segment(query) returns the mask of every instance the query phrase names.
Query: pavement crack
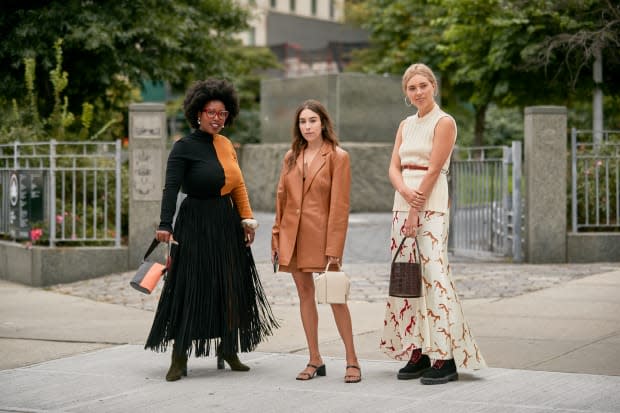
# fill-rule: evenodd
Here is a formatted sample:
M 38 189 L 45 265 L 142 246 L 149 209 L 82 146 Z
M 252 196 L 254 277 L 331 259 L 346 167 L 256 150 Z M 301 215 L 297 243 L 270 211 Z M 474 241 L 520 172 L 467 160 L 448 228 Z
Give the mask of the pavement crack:
M 115 345 L 126 345 L 131 343 L 125 342 L 101 341 L 93 340 L 69 340 L 65 339 L 43 338 L 21 337 L 16 337 L 12 336 L 10 337 L 4 336 L 0 336 L 0 339 L 11 340 L 22 340 L 35 341 L 50 342 L 65 343 L 88 344 L 92 344 Z
M 592 345 L 596 344 L 612 337 L 620 335 L 620 331 L 615 331 L 608 334 L 598 338 L 598 339 L 584 344 L 571 349 L 543 360 L 531 363 L 523 367 L 525 369 L 529 369 L 543 364 L 563 357 L 567 355 L 583 349 Z

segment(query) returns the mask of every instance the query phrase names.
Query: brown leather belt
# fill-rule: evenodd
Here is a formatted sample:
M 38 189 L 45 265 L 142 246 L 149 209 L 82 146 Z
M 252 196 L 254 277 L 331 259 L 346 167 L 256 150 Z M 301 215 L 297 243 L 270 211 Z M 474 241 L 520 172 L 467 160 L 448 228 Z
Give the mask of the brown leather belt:
M 428 168 L 427 166 L 415 165 L 401 165 L 401 169 L 418 170 L 424 170 L 424 171 L 428 170 Z

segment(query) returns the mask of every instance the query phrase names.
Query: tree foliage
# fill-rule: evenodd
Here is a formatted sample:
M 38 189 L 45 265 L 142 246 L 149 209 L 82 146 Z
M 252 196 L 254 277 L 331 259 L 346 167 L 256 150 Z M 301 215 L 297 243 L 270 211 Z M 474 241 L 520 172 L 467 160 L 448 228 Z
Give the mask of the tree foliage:
M 620 41 L 620 6 L 609 0 L 557 0 L 364 0 L 351 4 L 349 16 L 371 32 L 371 48 L 357 55 L 355 68 L 371 72 L 384 72 L 401 74 L 408 65 L 415 62 L 425 62 L 440 74 L 443 101 L 453 108 L 466 103 L 472 110 L 474 117 L 474 144 L 482 144 L 486 122 L 486 112 L 491 105 L 521 107 L 534 104 L 558 104 L 569 105 L 578 100 L 589 100 L 591 95 L 593 55 L 595 50 L 600 50 L 603 56 L 605 93 L 620 95 L 620 82 L 614 74 L 620 72 L 620 58 L 617 52 Z M 617 108 L 606 108 L 610 112 L 618 113 Z
M 0 16 L 0 34 L 3 40 L 0 46 L 0 63 L 4 69 L 0 72 L 0 97 L 13 98 L 23 94 L 20 80 L 23 75 L 23 58 L 36 58 L 39 97 L 48 102 L 53 102 L 53 93 L 45 75 L 54 67 L 55 59 L 53 45 L 57 38 L 63 38 L 64 68 L 72 76 L 65 92 L 71 103 L 77 105 L 81 100 L 91 101 L 104 95 L 106 90 L 115 83 L 118 76 L 124 77 L 134 86 L 144 80 L 167 81 L 174 87 L 183 89 L 190 81 L 212 74 L 233 78 L 240 64 L 239 53 L 230 53 L 231 48 L 239 48 L 239 42 L 233 35 L 246 28 L 247 12 L 230 0 L 167 1 L 163 0 L 116 0 L 104 1 L 82 0 L 4 2 Z
M 63 70 L 63 61 L 62 40 L 58 39 L 54 45 L 56 63 L 54 69 L 50 70 L 48 80 L 51 87 L 53 98 L 51 111 L 48 116 L 40 115 L 36 88 L 36 60 L 32 58 L 24 58 L 24 81 L 26 93 L 21 99 L 12 99 L 10 105 L 2 105 L 0 111 L 3 121 L 0 125 L 0 143 L 19 141 L 23 142 L 54 139 L 63 141 L 68 140 L 84 140 L 88 138 L 94 139 L 104 133 L 109 133 L 113 136 L 119 137 L 119 133 L 114 133 L 123 117 L 114 107 L 117 98 L 109 92 L 111 108 L 106 110 L 101 107 L 102 99 L 97 99 L 94 106 L 91 102 L 82 102 L 81 113 L 77 116 L 69 110 L 68 99 L 64 92 L 69 84 L 69 74 Z M 121 101 L 126 102 L 130 100 L 130 96 L 121 93 Z M 97 108 L 100 115 L 98 122 L 94 122 L 94 113 Z M 91 135 L 91 126 L 97 126 L 99 130 Z M 122 92 L 121 88 L 117 88 L 116 92 Z

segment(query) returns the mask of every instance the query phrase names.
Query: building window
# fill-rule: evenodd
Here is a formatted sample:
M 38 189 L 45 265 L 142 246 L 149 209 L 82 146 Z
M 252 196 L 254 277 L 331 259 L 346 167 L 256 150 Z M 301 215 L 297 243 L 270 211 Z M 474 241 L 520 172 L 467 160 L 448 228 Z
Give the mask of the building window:
M 270 7 L 272 8 L 276 8 L 277 6 L 277 0 L 270 0 Z
M 312 0 L 311 3 L 311 14 L 314 16 L 316 16 L 317 12 L 317 0 Z
M 296 10 L 296 1 L 294 0 L 289 0 L 289 7 L 291 12 L 295 12 Z
M 329 13 L 330 19 L 334 19 L 335 11 L 335 7 L 334 0 L 330 0 L 329 3 Z

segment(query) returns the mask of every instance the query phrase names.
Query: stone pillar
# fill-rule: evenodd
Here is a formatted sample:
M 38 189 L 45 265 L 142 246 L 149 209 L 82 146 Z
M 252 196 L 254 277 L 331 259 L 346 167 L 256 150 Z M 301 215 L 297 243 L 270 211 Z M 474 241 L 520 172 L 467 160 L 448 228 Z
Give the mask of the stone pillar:
M 139 103 L 130 105 L 129 112 L 129 214 L 128 267 L 133 269 L 138 267 L 146 250 L 154 237 L 155 231 L 159 223 L 162 192 L 164 182 L 165 164 L 168 152 L 166 147 L 167 135 L 165 108 L 164 104 L 154 103 Z
M 567 214 L 567 113 L 566 107 L 552 106 L 525 107 L 524 126 L 524 149 L 526 189 L 525 228 L 526 258 L 529 263 L 559 263 L 566 262 Z

